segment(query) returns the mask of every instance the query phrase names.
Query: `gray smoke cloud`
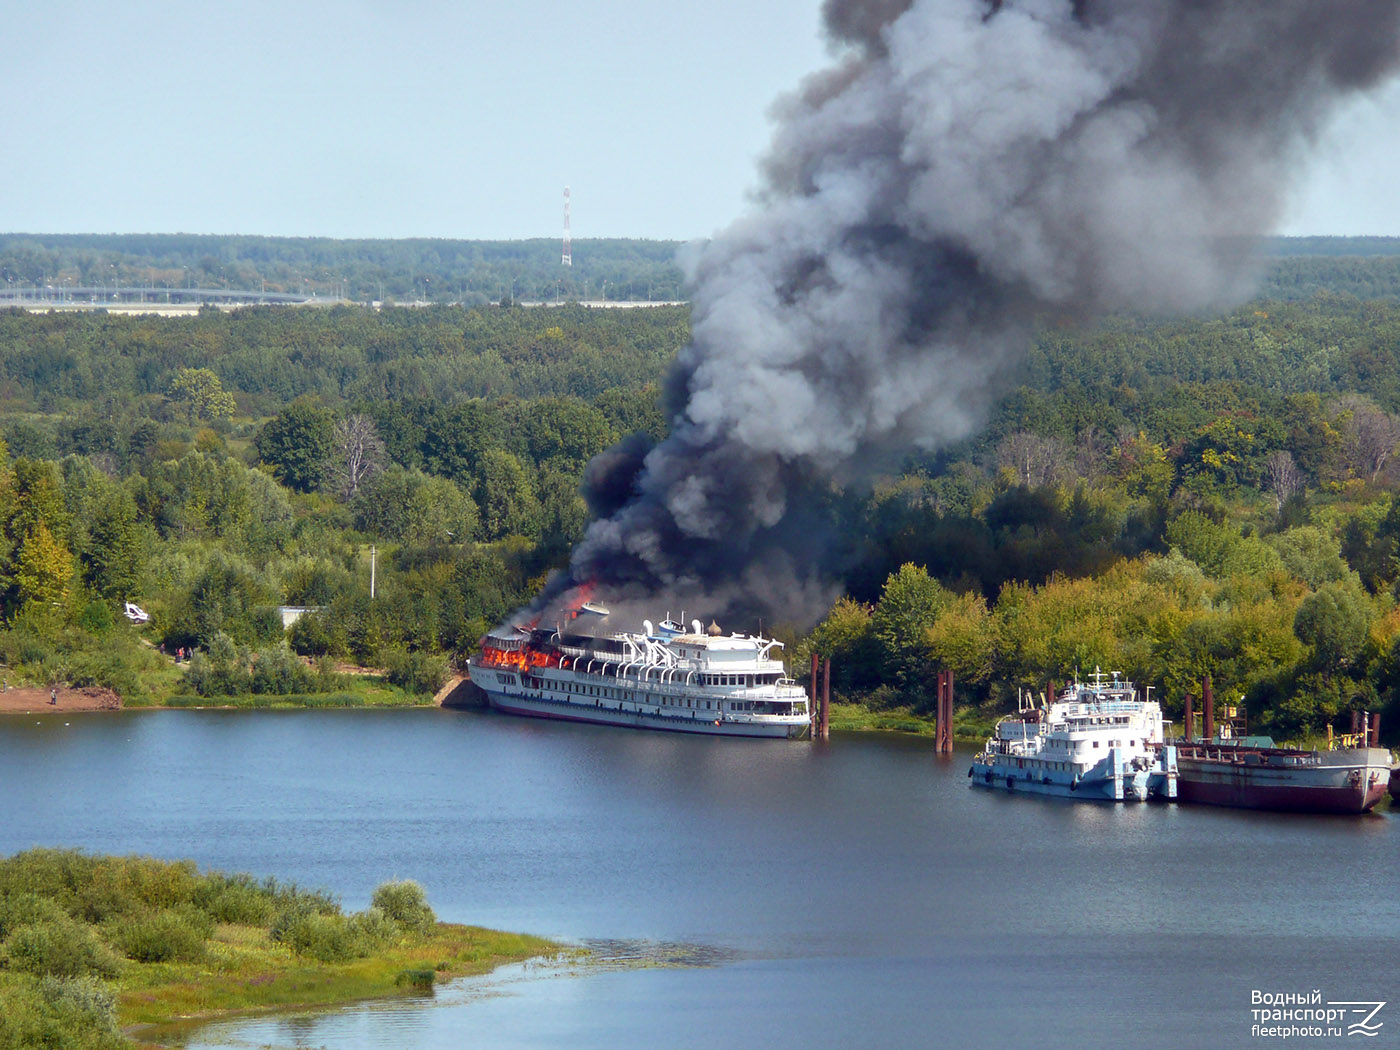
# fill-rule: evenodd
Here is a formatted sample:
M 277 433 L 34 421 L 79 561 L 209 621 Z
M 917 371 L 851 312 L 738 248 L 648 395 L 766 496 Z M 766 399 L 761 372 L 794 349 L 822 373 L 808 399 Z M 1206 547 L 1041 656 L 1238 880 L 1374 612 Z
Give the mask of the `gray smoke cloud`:
M 972 433 L 1036 317 L 1087 317 L 1104 310 L 1191 311 L 1245 298 L 1257 273 L 1252 248 L 1280 217 L 1293 173 L 1340 100 L 1378 84 L 1396 69 L 1400 0 L 1001 0 L 827 0 L 823 10 L 836 61 L 775 107 L 777 128 L 754 209 L 689 256 L 694 340 L 680 353 L 670 384 L 671 437 L 643 456 L 636 447 L 600 456 L 587 481 L 598 514 L 553 593 L 575 582 L 596 581 L 605 600 L 664 599 L 666 604 L 800 619 L 820 614 L 836 588 L 819 509 L 833 487 L 860 478 L 914 449 L 932 449 Z

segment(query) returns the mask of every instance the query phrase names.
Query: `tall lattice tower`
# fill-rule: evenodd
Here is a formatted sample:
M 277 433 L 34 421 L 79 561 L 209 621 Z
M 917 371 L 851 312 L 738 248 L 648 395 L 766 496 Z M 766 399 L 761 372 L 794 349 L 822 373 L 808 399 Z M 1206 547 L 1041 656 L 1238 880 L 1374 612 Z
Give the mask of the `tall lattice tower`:
M 570 267 L 572 263 L 571 251 L 570 206 L 570 188 L 566 186 L 563 191 L 564 201 L 564 215 L 562 249 L 562 264 Z

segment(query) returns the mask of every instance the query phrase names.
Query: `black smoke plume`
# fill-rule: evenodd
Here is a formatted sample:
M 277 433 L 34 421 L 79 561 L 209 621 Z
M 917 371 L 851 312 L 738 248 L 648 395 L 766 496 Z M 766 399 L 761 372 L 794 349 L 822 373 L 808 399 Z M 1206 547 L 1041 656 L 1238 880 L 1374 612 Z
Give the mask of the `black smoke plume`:
M 600 515 L 541 604 L 576 582 L 596 581 L 601 599 L 799 619 L 820 614 L 835 587 L 820 510 L 833 487 L 859 479 L 912 449 L 930 449 L 977 428 L 1002 371 L 1021 350 L 1038 315 L 1087 317 L 1107 308 L 1166 313 L 1225 305 L 1245 297 L 1257 272 L 1252 247 L 1275 226 L 1302 159 L 1340 100 L 1375 86 L 1396 69 L 1400 0 L 826 0 L 823 13 L 836 60 L 776 107 L 777 128 L 754 207 L 687 260 L 693 300 L 693 341 L 680 353 L 670 384 L 671 436 L 643 457 L 635 446 L 605 453 L 590 467 L 589 488 Z

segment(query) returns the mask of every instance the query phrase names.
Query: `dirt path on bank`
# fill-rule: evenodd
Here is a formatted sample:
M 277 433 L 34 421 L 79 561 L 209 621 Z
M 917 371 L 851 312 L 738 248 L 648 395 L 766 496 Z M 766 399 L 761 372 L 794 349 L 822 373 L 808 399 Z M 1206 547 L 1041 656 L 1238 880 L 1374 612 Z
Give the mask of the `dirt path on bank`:
M 0 692 L 0 714 L 22 714 L 52 712 L 78 712 L 121 709 L 120 697 L 109 689 L 94 687 L 73 688 L 62 686 L 57 689 L 57 703 L 51 703 L 51 689 L 29 686 L 7 688 Z

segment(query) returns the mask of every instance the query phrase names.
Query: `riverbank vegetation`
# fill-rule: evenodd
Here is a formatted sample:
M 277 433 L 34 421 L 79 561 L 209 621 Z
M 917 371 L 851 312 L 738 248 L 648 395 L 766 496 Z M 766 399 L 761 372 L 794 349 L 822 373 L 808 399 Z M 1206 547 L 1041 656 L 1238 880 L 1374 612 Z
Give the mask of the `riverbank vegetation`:
M 66 1050 L 113 1050 L 133 1046 L 126 1036 L 175 1022 L 291 1006 L 318 1006 L 430 990 L 434 983 L 559 950 L 559 946 L 538 938 L 438 922 L 419 885 L 407 880 L 380 884 L 365 911 L 348 914 L 327 894 L 252 876 L 199 871 L 192 862 L 167 862 L 144 857 L 100 857 L 67 850 L 35 849 L 0 860 L 0 1048 L 62 1047 Z
M 591 513 L 579 490 L 589 458 L 629 434 L 655 442 L 668 428 L 660 396 L 669 362 L 689 336 L 686 307 L 610 310 L 434 305 L 413 309 L 259 307 L 180 318 L 0 311 L 0 658 L 9 682 L 106 686 L 131 703 L 331 704 L 425 702 L 489 628 L 529 599 L 581 535 Z M 783 632 L 798 670 L 813 648 L 834 656 L 833 689 L 853 724 L 913 725 L 930 711 L 935 671 L 952 667 L 969 733 L 1015 703 L 1016 692 L 1102 666 L 1156 687 L 1172 715 L 1205 673 L 1221 697 L 1243 697 L 1254 725 L 1283 738 L 1319 733 L 1357 707 L 1382 711 L 1386 739 L 1400 726 L 1400 472 L 1400 295 L 1389 283 L 1394 243 L 1320 242 L 1273 262 L 1266 288 L 1276 293 L 1219 316 L 1169 320 L 1113 316 L 1088 329 L 1047 322 L 1016 369 L 1007 370 L 982 430 L 963 442 L 914 457 L 867 485 L 831 491 L 825 524 L 844 595 L 814 629 Z M 151 616 L 138 626 L 122 615 L 129 600 Z M 378 676 L 346 675 L 346 664 L 378 669 Z

